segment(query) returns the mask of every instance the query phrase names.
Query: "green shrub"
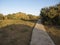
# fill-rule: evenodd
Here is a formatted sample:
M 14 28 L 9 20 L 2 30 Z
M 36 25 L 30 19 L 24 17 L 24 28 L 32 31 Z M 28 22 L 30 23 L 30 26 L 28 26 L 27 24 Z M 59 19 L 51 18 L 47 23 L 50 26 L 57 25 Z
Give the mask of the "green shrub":
M 43 8 L 42 7 L 40 16 L 43 24 L 45 22 L 47 21 L 48 24 L 56 25 L 60 25 L 60 4 L 56 4 L 58 5 L 47 8 Z

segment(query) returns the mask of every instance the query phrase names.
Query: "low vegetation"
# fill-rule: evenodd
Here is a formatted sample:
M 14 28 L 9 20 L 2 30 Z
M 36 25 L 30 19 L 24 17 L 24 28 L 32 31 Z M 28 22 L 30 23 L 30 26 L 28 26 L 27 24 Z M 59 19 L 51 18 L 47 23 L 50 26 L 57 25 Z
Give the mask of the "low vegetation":
M 0 45 L 29 45 L 31 38 L 32 31 L 35 25 L 35 23 L 27 21 L 19 20 L 1 20 L 0 23 Z
M 21 20 L 32 21 L 37 20 L 41 17 L 37 16 L 35 16 L 31 14 L 21 13 L 23 12 L 19 12 L 17 13 L 9 14 L 5 16 L 2 14 L 0 14 L 0 20 L 12 19 L 13 20 Z
M 5 16 L 2 14 L 0 14 L 0 45 L 29 45 L 30 43 L 32 32 L 33 29 L 38 19 L 39 19 L 38 16 L 33 16 L 29 14 L 30 15 L 27 15 L 23 13 L 18 13 L 14 14 L 9 14 Z
M 60 28 L 59 28 L 56 26 L 46 26 L 45 24 L 45 28 L 47 32 L 53 41 L 54 41 L 55 45 L 60 45 Z

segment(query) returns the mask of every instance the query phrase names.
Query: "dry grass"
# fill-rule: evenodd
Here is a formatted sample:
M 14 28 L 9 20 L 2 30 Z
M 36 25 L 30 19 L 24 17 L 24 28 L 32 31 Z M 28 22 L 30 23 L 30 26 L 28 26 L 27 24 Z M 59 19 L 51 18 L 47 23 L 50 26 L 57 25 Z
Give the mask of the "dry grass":
M 45 25 L 46 30 L 47 32 L 50 36 L 56 45 L 60 45 L 60 28 L 59 28 L 55 26 L 47 26 Z
M 3 27 L 9 25 L 16 24 L 20 24 L 27 25 L 33 27 L 33 26 L 36 22 L 27 21 L 19 20 L 0 20 L 0 27 Z
M 31 22 L 19 20 L 0 20 L 0 45 L 29 45 L 30 40 L 31 38 L 32 30 L 35 24 L 35 22 Z

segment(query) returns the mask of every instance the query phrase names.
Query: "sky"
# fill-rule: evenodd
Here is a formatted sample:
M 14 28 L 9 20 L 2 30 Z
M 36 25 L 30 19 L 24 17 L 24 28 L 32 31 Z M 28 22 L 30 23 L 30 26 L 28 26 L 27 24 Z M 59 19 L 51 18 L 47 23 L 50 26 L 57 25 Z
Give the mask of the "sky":
M 56 4 L 60 3 L 60 0 L 0 0 L 0 13 L 4 14 L 5 15 L 15 13 L 19 12 L 23 12 L 27 14 L 39 15 L 40 13 L 41 8 L 52 6 Z

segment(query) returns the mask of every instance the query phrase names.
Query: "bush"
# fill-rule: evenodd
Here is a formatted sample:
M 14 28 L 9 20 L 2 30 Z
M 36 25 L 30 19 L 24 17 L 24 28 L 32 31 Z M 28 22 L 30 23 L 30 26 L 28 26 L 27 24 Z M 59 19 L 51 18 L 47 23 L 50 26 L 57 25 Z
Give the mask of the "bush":
M 47 8 L 42 8 L 41 10 L 41 14 L 40 14 L 42 22 L 42 23 L 46 24 L 43 22 L 47 22 L 49 24 L 56 25 L 60 25 L 60 4 L 58 4 L 58 5 Z

